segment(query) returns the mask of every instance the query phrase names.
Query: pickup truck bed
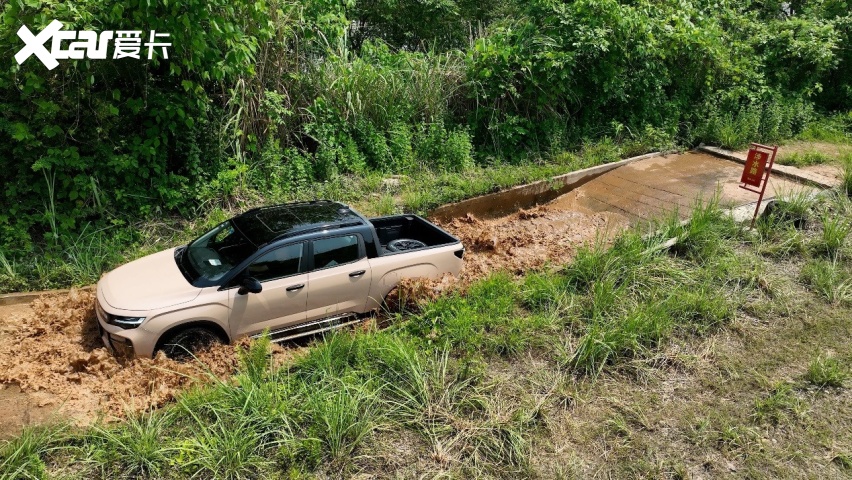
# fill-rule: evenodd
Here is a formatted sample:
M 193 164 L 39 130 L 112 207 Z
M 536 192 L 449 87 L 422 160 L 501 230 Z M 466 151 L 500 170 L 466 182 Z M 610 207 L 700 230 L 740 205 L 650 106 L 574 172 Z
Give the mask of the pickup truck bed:
M 399 215 L 368 219 L 375 230 L 376 236 L 381 247 L 380 255 L 390 255 L 403 253 L 423 248 L 435 247 L 459 243 L 459 240 L 431 223 L 416 215 Z M 400 250 L 389 249 L 388 247 L 394 240 L 408 239 L 424 243 L 420 247 L 410 243 Z

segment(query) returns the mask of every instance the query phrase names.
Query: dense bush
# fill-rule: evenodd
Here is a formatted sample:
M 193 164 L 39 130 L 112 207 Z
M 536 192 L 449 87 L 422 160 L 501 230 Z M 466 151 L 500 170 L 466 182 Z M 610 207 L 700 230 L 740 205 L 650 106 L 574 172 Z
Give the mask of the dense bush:
M 459 172 L 474 164 L 523 160 L 605 141 L 602 159 L 661 146 L 706 142 L 735 147 L 754 140 L 776 141 L 799 133 L 829 110 L 852 110 L 852 21 L 845 0 L 793 2 L 785 12 L 780 1 L 753 2 L 576 0 L 399 2 L 310 0 L 306 2 L 223 0 L 160 3 L 130 0 L 119 3 L 10 0 L 1 7 L 0 51 L 10 52 L 0 70 L 0 158 L 4 188 L 0 224 L 0 245 L 11 262 L 33 248 L 67 249 L 84 229 L 210 206 L 234 206 L 269 196 L 277 198 L 343 174 L 405 173 L 424 168 Z M 65 61 L 50 72 L 32 58 L 19 67 L 10 57 L 23 45 L 15 33 L 21 24 L 36 32 L 55 18 L 71 29 L 151 29 L 172 34 L 169 60 Z M 837 135 L 848 138 L 848 121 Z

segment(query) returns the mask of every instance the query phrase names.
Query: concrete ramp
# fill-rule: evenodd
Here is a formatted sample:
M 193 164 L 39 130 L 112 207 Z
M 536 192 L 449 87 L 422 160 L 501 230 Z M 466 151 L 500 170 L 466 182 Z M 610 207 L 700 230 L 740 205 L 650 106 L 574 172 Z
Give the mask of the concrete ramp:
M 640 160 L 617 168 L 594 179 L 551 202 L 547 207 L 591 213 L 609 212 L 623 215 L 630 223 L 657 218 L 676 210 L 686 215 L 698 200 L 708 201 L 719 191 L 722 207 L 733 207 L 756 202 L 759 195 L 739 188 L 742 165 L 704 153 L 689 152 Z M 807 188 L 784 178 L 772 177 L 767 188 L 766 198 L 771 198 L 781 192 Z

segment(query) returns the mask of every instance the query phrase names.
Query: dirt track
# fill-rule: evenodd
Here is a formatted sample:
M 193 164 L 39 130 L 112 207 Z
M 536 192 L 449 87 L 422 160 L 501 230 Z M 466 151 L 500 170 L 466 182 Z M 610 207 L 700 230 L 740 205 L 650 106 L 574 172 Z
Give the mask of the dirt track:
M 202 363 L 181 364 L 162 358 L 120 362 L 103 348 L 97 335 L 93 307 L 93 292 L 75 291 L 69 294 L 39 299 L 30 306 L 0 307 L 0 436 L 12 434 L 25 424 L 41 422 L 55 414 L 85 424 L 99 417 L 118 418 L 127 410 L 136 411 L 159 406 L 171 400 L 177 391 L 196 380 L 205 381 L 209 372 L 226 377 L 237 364 L 233 346 L 221 346 L 201 355 Z M 685 215 L 697 198 L 709 199 L 719 188 L 723 204 L 734 205 L 754 201 L 756 196 L 737 188 L 742 166 L 709 155 L 689 153 L 644 160 L 613 170 L 545 205 L 535 206 L 500 218 L 479 219 L 476 211 L 443 223 L 443 227 L 460 238 L 468 249 L 460 281 L 467 283 L 496 270 L 507 270 L 519 274 L 549 262 L 558 264 L 569 261 L 581 245 L 610 237 L 631 224 L 648 220 L 675 209 Z M 771 183 L 767 195 L 784 188 L 797 188 L 792 182 L 775 179 Z M 282 362 L 296 354 L 296 348 L 277 348 L 276 357 Z

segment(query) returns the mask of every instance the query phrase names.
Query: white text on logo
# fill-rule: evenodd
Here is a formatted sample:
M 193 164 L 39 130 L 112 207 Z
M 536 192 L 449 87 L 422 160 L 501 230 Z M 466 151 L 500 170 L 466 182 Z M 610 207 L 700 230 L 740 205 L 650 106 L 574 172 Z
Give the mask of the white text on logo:
M 99 34 L 93 31 L 63 31 L 61 22 L 54 20 L 36 36 L 24 25 L 16 32 L 26 45 L 16 53 L 15 58 L 19 65 L 31 56 L 36 56 L 50 71 L 58 66 L 58 60 L 67 59 L 106 59 L 110 41 L 114 39 L 113 59 L 130 58 L 140 59 L 143 45 L 147 50 L 147 59 L 152 59 L 155 51 L 159 50 L 162 58 L 169 59 L 167 49 L 172 43 L 161 41 L 169 38 L 170 34 L 150 30 L 149 41 L 143 44 L 143 32 L 134 30 L 104 31 Z M 51 39 L 50 50 L 44 45 Z M 63 42 L 70 42 L 63 48 Z

